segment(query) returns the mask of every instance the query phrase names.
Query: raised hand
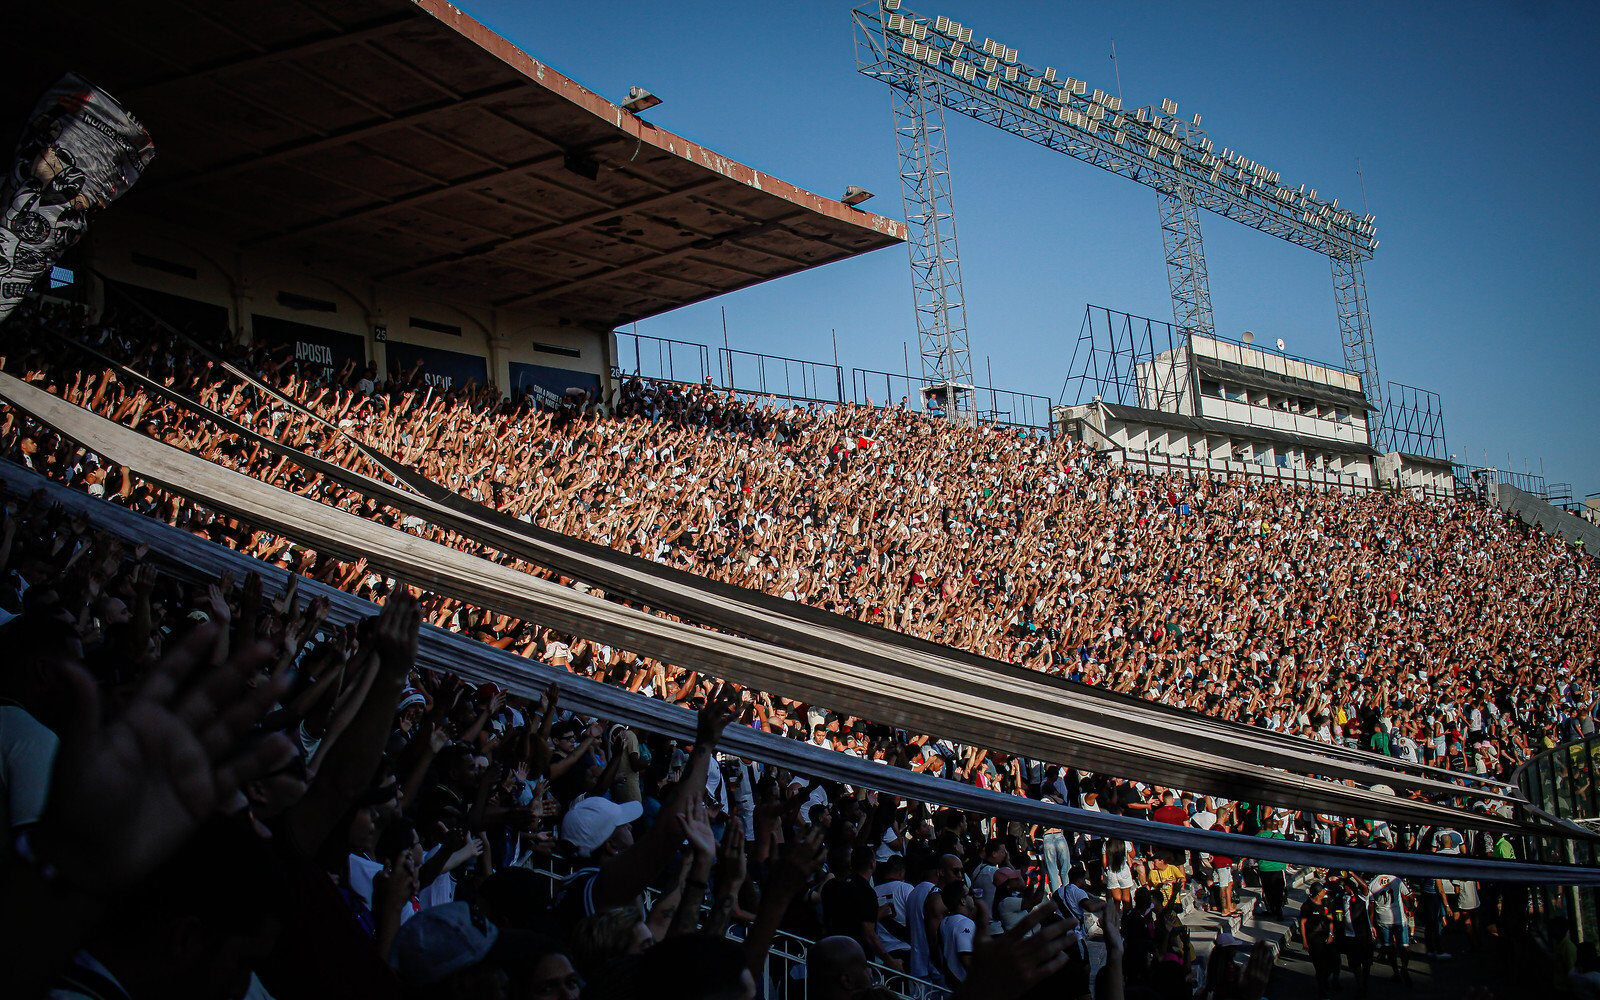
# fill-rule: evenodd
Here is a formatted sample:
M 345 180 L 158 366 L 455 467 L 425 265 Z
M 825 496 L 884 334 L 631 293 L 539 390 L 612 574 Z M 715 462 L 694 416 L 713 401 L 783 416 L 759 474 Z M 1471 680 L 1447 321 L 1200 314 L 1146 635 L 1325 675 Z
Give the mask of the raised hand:
M 769 893 L 780 892 L 792 895 L 798 892 L 821 866 L 825 857 L 824 831 L 819 825 L 810 829 L 804 837 L 785 845 L 769 875 L 767 887 Z
M 730 692 L 730 688 L 724 687 L 699 711 L 697 719 L 696 744 L 701 746 L 712 747 L 719 741 L 724 730 L 737 717 L 739 706 L 738 698 Z
M 738 886 L 742 884 L 746 876 L 747 869 L 744 836 L 740 824 L 736 821 L 731 821 L 727 824 L 717 857 L 717 878 L 724 894 L 736 894 Z
M 75 666 L 68 668 L 75 710 L 56 757 L 51 798 L 36 834 L 38 852 L 74 884 L 109 894 L 131 887 L 177 850 L 202 822 L 237 793 L 243 784 L 288 762 L 296 751 L 281 734 L 251 742 L 251 730 L 287 688 L 282 672 L 252 691 L 247 683 L 272 660 L 269 646 L 254 643 L 218 666 L 205 666 L 206 652 L 215 646 L 221 626 L 210 622 L 195 630 L 158 664 L 135 697 L 118 717 L 102 724 L 99 691 L 91 676 Z
M 210 613 L 211 619 L 226 627 L 231 621 L 231 611 L 223 588 L 218 584 L 209 584 L 207 590 L 207 608 Z
M 414 664 L 418 644 L 421 614 L 416 601 L 408 595 L 396 595 L 385 604 L 378 618 L 374 633 L 374 642 L 385 671 L 409 672 Z
M 707 809 L 703 796 L 698 796 L 686 812 L 679 812 L 675 818 L 681 832 L 698 858 L 709 859 L 713 858 L 717 850 L 717 844 L 708 818 Z

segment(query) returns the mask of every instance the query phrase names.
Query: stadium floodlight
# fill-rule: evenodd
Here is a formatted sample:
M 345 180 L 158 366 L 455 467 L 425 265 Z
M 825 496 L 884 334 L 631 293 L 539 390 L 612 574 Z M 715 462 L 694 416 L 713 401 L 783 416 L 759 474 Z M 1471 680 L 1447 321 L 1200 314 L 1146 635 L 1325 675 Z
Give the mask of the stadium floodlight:
M 1164 98 L 1161 102 L 1161 106 L 1163 114 L 1171 116 L 1176 115 L 1178 107 L 1177 103 L 1173 100 Z
M 901 5 L 901 0 L 881 0 L 882 9 L 888 11 L 894 11 L 899 9 Z
M 630 86 L 627 99 L 621 105 L 622 109 L 636 115 L 662 104 L 662 99 L 642 87 Z
M 849 185 L 845 190 L 841 200 L 843 204 L 852 207 L 858 206 L 874 197 L 872 193 L 856 185 Z

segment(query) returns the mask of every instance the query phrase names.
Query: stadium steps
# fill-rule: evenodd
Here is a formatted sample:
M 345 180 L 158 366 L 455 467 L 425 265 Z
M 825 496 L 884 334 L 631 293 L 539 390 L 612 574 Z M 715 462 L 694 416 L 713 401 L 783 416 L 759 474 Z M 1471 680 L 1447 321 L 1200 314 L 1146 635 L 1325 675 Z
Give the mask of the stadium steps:
M 1547 533 L 1563 539 L 1570 544 L 1582 544 L 1586 552 L 1593 554 L 1600 553 L 1600 527 L 1549 503 L 1538 496 L 1505 483 L 1496 483 L 1491 487 L 1493 500 L 1497 508 L 1511 514 Z

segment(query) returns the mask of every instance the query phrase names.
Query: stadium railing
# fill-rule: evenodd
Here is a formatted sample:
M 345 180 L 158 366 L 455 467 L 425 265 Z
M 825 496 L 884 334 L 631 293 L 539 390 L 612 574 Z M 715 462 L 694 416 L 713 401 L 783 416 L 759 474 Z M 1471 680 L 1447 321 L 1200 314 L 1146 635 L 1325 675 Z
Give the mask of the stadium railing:
M 757 994 L 765 1000 L 805 1000 L 808 994 L 805 972 L 807 954 L 814 940 L 779 929 L 768 952 L 764 989 L 759 989 Z M 869 961 L 869 969 L 875 985 L 883 988 L 900 1000 L 947 1000 L 951 992 L 948 987 Z M 570 873 L 571 865 L 551 855 L 532 855 L 520 864 L 551 881 L 552 889 Z M 729 927 L 728 938 L 743 941 L 744 929 L 740 924 Z M 659 893 L 652 888 L 646 891 L 652 903 Z M 709 907 L 703 906 L 703 912 L 709 912 Z
M 1533 804 L 1563 818 L 1591 827 L 1600 826 L 1600 734 L 1569 741 L 1533 756 L 1513 772 L 1512 780 Z M 1600 891 L 1566 886 L 1533 887 L 1532 904 L 1543 914 L 1559 908 L 1569 915 L 1574 941 L 1600 941 Z M 1594 864 L 1593 848 L 1584 842 L 1545 838 L 1528 840 L 1524 845 L 1524 859 Z
M 828 408 L 849 403 L 881 409 L 897 409 L 899 399 L 906 399 L 909 410 L 925 414 L 920 391 L 927 381 L 919 376 L 854 368 L 847 383 L 844 369 L 839 364 L 718 347 L 714 363 L 710 346 L 617 330 L 614 334 L 616 350 L 612 373 L 614 379 L 631 379 L 671 385 L 697 385 L 712 388 L 749 402 L 772 400 Z M 1047 435 L 1053 432 L 1049 397 L 990 386 L 978 386 L 972 390 L 978 424 L 1034 430 Z

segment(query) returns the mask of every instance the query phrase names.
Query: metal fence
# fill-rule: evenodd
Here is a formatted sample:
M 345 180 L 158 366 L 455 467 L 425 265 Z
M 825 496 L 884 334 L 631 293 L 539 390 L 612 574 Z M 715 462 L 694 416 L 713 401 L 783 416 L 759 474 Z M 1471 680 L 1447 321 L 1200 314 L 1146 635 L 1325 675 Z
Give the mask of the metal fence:
M 1534 806 L 1592 828 L 1600 825 L 1600 735 L 1568 742 L 1533 757 L 1515 772 L 1513 779 Z M 1558 907 L 1569 916 L 1575 941 L 1600 941 L 1600 893 L 1593 889 L 1551 886 L 1536 889 L 1532 901 L 1536 909 L 1547 914 Z M 1558 838 L 1528 838 L 1523 845 L 1523 859 L 1589 865 L 1599 861 L 1591 844 L 1574 839 Z
M 616 358 L 613 375 L 666 383 L 704 385 L 751 400 L 770 398 L 796 403 L 829 407 L 851 403 L 885 409 L 903 405 L 912 412 L 929 413 L 921 391 L 929 382 L 920 376 L 858 368 L 851 369 L 849 382 L 841 365 L 727 348 L 714 349 L 695 343 L 616 331 Z M 990 386 L 973 388 L 974 409 L 980 424 L 1031 429 L 1047 435 L 1052 432 L 1049 397 Z
M 704 345 L 665 338 L 618 332 L 615 336 L 617 373 L 656 381 L 692 384 L 703 384 L 714 375 L 710 349 Z
M 718 354 L 721 387 L 734 393 L 758 396 L 770 396 L 793 401 L 837 405 L 846 401 L 843 369 L 835 364 L 796 359 L 720 347 Z
M 1454 475 L 1459 485 L 1487 498 L 1487 486 L 1494 483 L 1504 483 L 1545 499 L 1550 499 L 1550 490 L 1543 476 L 1530 473 L 1517 473 L 1499 468 L 1474 466 L 1457 462 L 1453 467 Z
M 768 952 L 764 980 L 758 987 L 758 996 L 765 1000 L 807 1000 L 809 984 L 806 979 L 806 956 L 814 941 L 779 929 Z M 947 987 L 869 961 L 869 971 L 875 983 L 900 1000 L 947 1000 L 951 992 Z M 523 860 L 522 866 L 556 883 L 565 878 L 572 868 L 548 855 L 533 855 Z M 728 937 L 737 941 L 744 940 L 745 928 L 735 924 L 728 930 Z M 658 894 L 655 890 L 646 890 L 652 903 Z

